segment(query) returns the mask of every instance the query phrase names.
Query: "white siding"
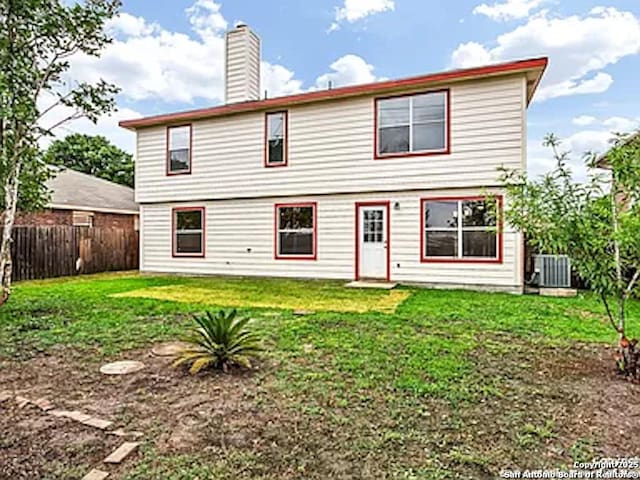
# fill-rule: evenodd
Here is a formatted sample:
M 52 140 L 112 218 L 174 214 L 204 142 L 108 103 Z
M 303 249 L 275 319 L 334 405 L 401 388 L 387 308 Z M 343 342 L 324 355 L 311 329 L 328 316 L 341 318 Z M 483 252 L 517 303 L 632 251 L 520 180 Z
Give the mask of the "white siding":
M 225 98 L 227 103 L 233 103 L 260 99 L 260 39 L 246 26 L 239 26 L 226 33 L 225 60 Z
M 455 188 L 491 186 L 497 184 L 497 166 L 520 168 L 524 165 L 524 120 L 526 84 L 524 76 L 512 76 L 495 79 L 459 83 L 451 85 L 451 154 L 374 160 L 374 100 L 373 96 L 290 107 L 289 112 L 289 166 L 280 168 L 264 168 L 264 112 L 253 112 L 194 122 L 193 127 L 192 174 L 167 177 L 165 173 L 166 127 L 157 127 L 138 130 L 136 173 L 137 201 L 143 203 L 226 199 L 231 198 L 280 197 L 297 195 Z
M 142 247 L 141 270 L 149 272 L 168 272 L 192 274 L 208 274 L 353 279 L 355 275 L 355 201 L 391 201 L 390 217 L 391 279 L 400 282 L 429 284 L 443 286 L 466 286 L 521 291 L 522 245 L 520 233 L 504 231 L 503 264 L 420 263 L 420 198 L 434 196 L 458 196 L 483 194 L 483 189 L 461 189 L 374 194 L 310 196 L 303 197 L 247 199 L 144 205 L 141 212 L 142 218 L 141 241 Z M 317 201 L 317 260 L 275 260 L 274 255 L 274 203 Z M 176 206 L 206 206 L 206 258 L 173 258 L 171 252 L 171 209 Z M 399 209 L 393 208 L 398 201 Z

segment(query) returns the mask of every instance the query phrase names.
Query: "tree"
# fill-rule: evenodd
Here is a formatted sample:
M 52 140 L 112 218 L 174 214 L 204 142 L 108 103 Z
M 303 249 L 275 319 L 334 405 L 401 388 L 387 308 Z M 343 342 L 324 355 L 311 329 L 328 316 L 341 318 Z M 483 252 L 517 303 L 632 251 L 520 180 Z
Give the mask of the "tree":
M 44 156 L 45 162 L 52 165 L 59 165 L 127 186 L 133 187 L 134 181 L 134 167 L 133 156 L 109 142 L 104 136 L 93 136 L 81 134 L 72 134 L 60 140 L 55 140 L 49 147 Z
M 524 232 L 531 245 L 538 251 L 543 253 L 568 255 L 576 272 L 601 299 L 611 326 L 618 333 L 619 347 L 616 359 L 619 371 L 637 380 L 640 379 L 640 354 L 636 350 L 637 340 L 629 341 L 626 336 L 626 301 L 639 291 L 640 263 L 640 142 L 629 141 L 629 137 L 618 136 L 606 157 L 609 174 L 597 173 L 593 170 L 599 159 L 592 154 L 584 155 L 592 174 L 587 182 L 576 182 L 568 165 L 569 152 L 560 150 L 561 144 L 557 137 L 550 135 L 545 138 L 544 144 L 552 149 L 556 162 L 555 169 L 538 179 L 530 179 L 525 172 L 504 170 L 501 177 L 507 192 L 506 222 Z
M 88 0 L 70 5 L 58 0 L 0 0 L 0 135 L 0 188 L 3 194 L 2 237 L 0 243 L 0 305 L 7 301 L 11 292 L 12 261 L 10 250 L 13 226 L 17 207 L 20 198 L 31 204 L 41 203 L 45 173 L 37 143 L 44 135 L 52 135 L 52 130 L 72 120 L 84 117 L 96 123 L 99 116 L 115 108 L 114 96 L 118 91 L 117 87 L 102 80 L 94 84 L 65 82 L 63 78 L 74 56 L 79 54 L 97 56 L 110 40 L 103 30 L 105 21 L 117 13 L 120 4 L 119 0 Z M 51 125 L 42 125 L 54 110 L 59 114 Z M 49 100 L 48 106 L 42 107 L 43 100 Z

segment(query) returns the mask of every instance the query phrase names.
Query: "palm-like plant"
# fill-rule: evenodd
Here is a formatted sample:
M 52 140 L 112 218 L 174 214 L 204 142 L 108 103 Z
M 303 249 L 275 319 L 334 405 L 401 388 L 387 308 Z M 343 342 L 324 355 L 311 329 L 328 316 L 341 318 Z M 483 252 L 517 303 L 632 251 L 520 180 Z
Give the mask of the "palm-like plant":
M 200 316 L 194 315 L 194 319 L 197 324 L 191 331 L 189 336 L 185 339 L 190 345 L 181 352 L 175 362 L 173 366 L 190 365 L 190 374 L 196 374 L 206 368 L 216 368 L 227 372 L 231 365 L 237 365 L 251 368 L 251 361 L 262 349 L 258 335 L 251 331 L 249 327 L 250 319 L 238 317 L 235 309 L 226 313 L 223 309 L 213 316 L 209 311 Z

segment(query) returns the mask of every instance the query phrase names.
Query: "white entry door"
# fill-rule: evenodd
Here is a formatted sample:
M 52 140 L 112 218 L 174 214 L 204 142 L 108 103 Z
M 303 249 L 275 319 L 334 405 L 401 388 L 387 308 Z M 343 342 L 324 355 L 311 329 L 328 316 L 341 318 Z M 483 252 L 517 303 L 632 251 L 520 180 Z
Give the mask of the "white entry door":
M 359 211 L 359 278 L 383 279 L 387 279 L 387 249 L 388 245 L 387 232 L 387 205 L 360 206 Z

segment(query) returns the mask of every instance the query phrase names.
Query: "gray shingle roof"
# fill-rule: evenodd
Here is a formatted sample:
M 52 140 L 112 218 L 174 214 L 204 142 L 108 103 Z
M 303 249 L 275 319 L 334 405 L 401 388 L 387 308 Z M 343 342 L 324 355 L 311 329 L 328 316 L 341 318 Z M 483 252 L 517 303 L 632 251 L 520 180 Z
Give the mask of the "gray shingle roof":
M 136 213 L 140 210 L 134 199 L 134 189 L 66 168 L 52 167 L 57 171 L 55 176 L 47 182 L 47 186 L 52 192 L 48 207 L 62 209 L 80 209 L 119 213 Z

